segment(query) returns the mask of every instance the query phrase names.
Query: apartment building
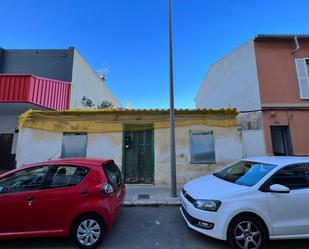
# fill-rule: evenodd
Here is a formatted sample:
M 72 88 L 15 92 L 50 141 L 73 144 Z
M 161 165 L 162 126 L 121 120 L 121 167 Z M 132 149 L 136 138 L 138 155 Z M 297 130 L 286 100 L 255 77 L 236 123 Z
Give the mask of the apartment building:
M 197 108 L 219 108 L 234 107 L 239 110 L 238 123 L 242 129 L 244 152 L 245 156 L 253 156 L 266 154 L 275 155 L 309 155 L 309 39 L 309 35 L 271 35 L 257 35 L 210 66 L 205 78 L 196 96 L 195 101 Z
M 71 47 L 67 49 L 6 49 L 0 48 L 0 171 L 6 170 L 15 167 L 15 161 L 16 147 L 18 135 L 18 116 L 29 109 L 46 110 L 89 109 L 95 108 L 105 100 L 112 102 L 115 108 L 121 107 L 121 104 L 109 89 L 103 79 L 100 79 L 91 67 L 75 48 Z

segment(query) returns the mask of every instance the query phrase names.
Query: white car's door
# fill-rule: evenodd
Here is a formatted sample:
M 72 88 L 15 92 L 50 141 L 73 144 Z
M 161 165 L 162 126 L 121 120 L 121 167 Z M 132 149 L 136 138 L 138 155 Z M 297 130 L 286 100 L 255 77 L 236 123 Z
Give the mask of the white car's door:
M 288 166 L 280 170 L 272 176 L 270 185 L 273 184 L 280 184 L 290 188 L 290 193 L 275 193 L 269 192 L 268 195 L 272 221 L 275 236 L 294 235 L 302 235 L 309 234 L 309 192 L 308 169 L 306 164 L 297 164 Z

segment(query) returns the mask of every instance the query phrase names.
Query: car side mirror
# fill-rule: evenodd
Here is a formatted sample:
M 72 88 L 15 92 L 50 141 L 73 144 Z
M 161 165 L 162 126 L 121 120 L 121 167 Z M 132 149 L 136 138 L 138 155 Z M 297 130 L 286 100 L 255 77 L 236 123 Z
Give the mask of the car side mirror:
M 270 192 L 277 193 L 289 193 L 290 191 L 291 190 L 287 187 L 283 185 L 279 184 L 274 184 L 269 187 Z

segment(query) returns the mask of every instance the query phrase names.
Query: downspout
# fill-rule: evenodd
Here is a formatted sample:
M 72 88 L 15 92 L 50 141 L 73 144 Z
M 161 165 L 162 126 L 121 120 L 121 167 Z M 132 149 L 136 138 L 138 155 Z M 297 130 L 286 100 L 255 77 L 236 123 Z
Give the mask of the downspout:
M 294 40 L 296 47 L 293 51 L 292 49 L 292 53 L 291 51 L 292 54 L 296 52 L 300 49 L 300 47 L 297 36 L 294 36 Z

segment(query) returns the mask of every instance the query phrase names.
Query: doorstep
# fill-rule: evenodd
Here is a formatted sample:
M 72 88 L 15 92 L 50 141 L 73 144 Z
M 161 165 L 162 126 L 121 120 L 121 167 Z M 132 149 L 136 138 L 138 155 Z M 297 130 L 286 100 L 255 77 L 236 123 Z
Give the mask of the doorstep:
M 158 186 L 150 185 L 142 184 L 144 185 L 137 184 L 131 185 L 133 184 L 126 184 L 126 196 L 124 204 L 125 207 L 147 207 L 170 206 L 179 206 L 179 202 L 178 197 L 175 198 L 170 196 L 170 186 Z M 181 190 L 181 185 L 176 189 L 178 194 Z

